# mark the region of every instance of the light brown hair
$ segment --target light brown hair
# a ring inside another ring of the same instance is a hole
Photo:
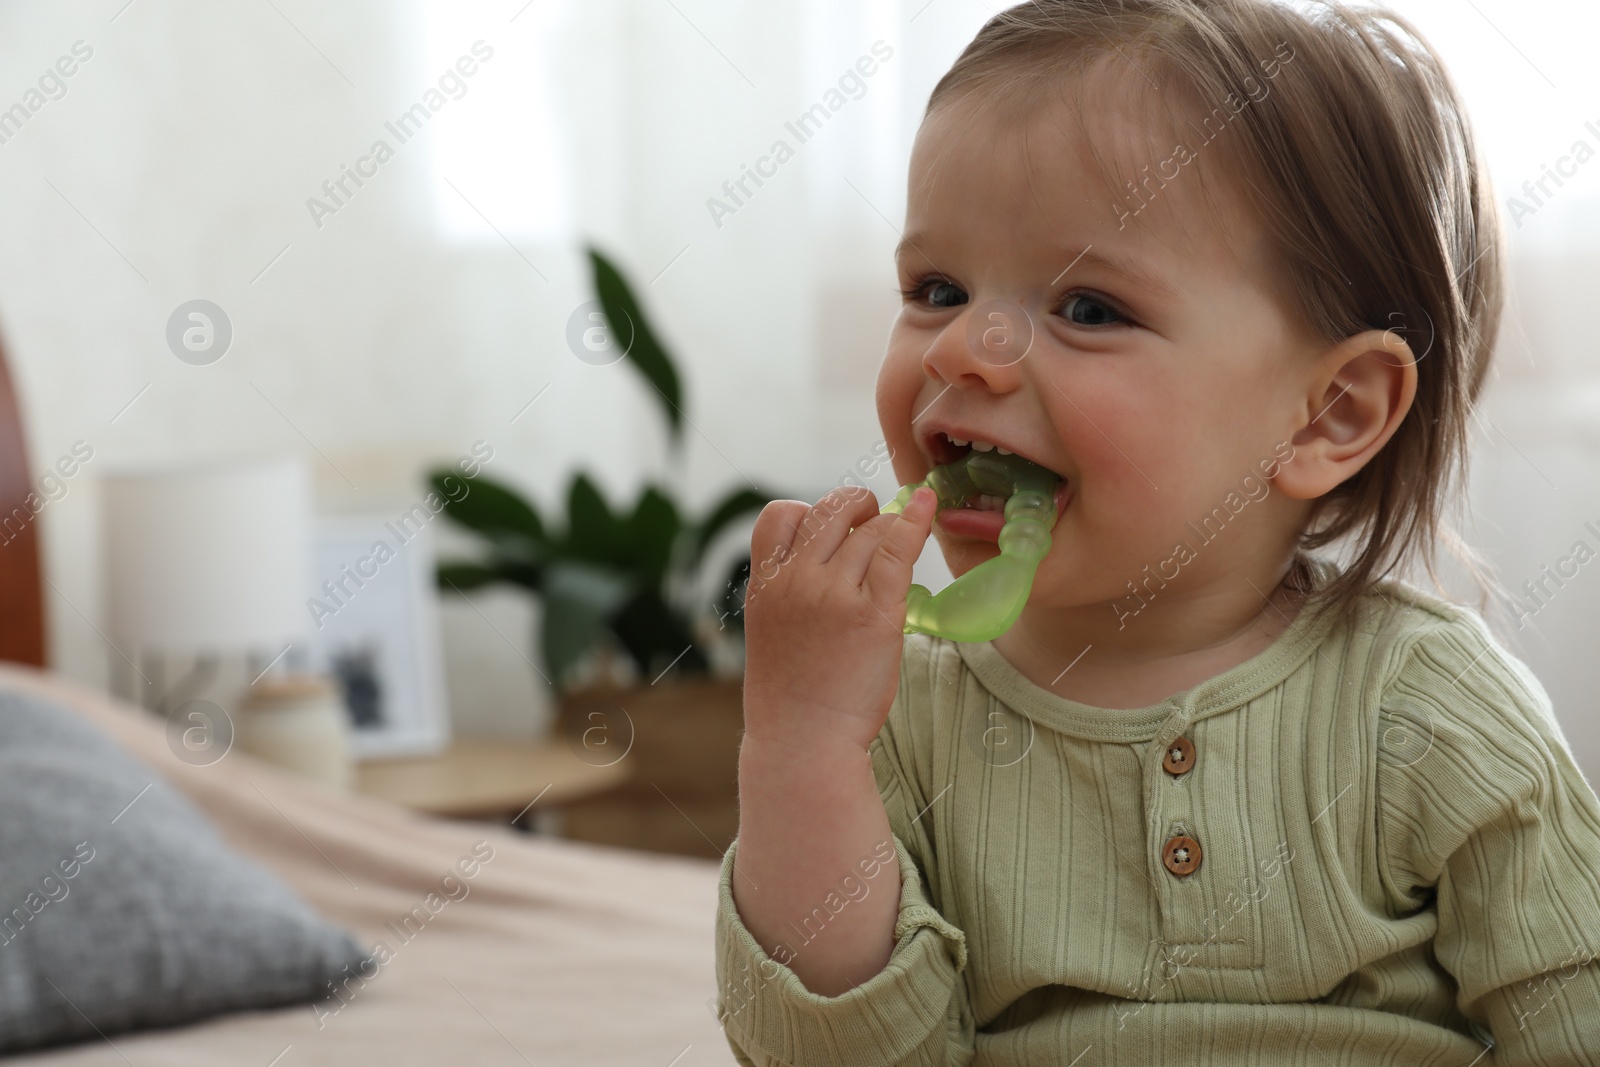
[[[1420,557],[1437,589],[1436,541],[1462,561],[1487,596],[1487,570],[1446,518],[1468,461],[1469,417],[1485,380],[1504,302],[1503,227],[1461,100],[1439,58],[1413,25],[1388,9],[1317,0],[1292,5],[1276,0],[1036,0],[1005,10],[987,23],[934,88],[926,109],[977,93],[1012,111],[1033,108],[1056,86],[1098,61],[1123,61],[1156,86],[1168,104],[1176,98],[1226,122],[1189,122],[1188,130],[1217,141],[1203,153],[1216,156],[1263,227],[1278,257],[1280,293],[1289,308],[1330,345],[1369,329],[1392,329],[1406,341],[1418,363],[1415,401],[1392,437],[1363,469],[1313,503],[1287,582],[1309,589],[1308,552],[1345,539],[1355,552],[1347,567],[1306,609],[1343,613],[1378,580]],[[1271,91],[1257,93],[1270,63]]]

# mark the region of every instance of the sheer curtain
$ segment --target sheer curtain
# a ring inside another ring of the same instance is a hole
[[[1464,96],[1489,164],[1508,236],[1510,288],[1495,364],[1474,429],[1469,542],[1484,551],[1505,590],[1487,617],[1504,642],[1527,661],[1549,693],[1573,748],[1591,781],[1600,781],[1600,726],[1591,711],[1600,680],[1600,666],[1593,654],[1595,632],[1600,629],[1600,567],[1581,562],[1600,552],[1600,361],[1596,361],[1591,314],[1600,272],[1600,75],[1589,50],[1600,24],[1594,5],[1558,0],[1514,4],[1498,0],[1397,0],[1394,6],[1442,51]],[[1459,579],[1454,585],[1465,596],[1471,587]]]

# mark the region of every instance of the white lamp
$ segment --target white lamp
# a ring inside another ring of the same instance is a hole
[[[310,630],[303,601],[310,586],[310,494],[307,470],[298,458],[277,458],[122,471],[104,478],[103,521],[110,639],[128,655],[152,653],[197,653],[205,657],[243,653],[265,664]]]

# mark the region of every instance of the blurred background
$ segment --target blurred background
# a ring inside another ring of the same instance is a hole
[[[970,0],[734,4],[707,0],[312,3],[307,0],[101,0],[0,6],[0,106],[25,105],[0,131],[0,315],[34,469],[65,471],[39,515],[49,662],[60,673],[106,688],[139,655],[120,651],[107,606],[106,479],[177,464],[295,456],[305,474],[322,557],[338,516],[399,517],[428,493],[427,473],[489,447],[483,473],[514,488],[559,528],[578,470],[622,513],[653,483],[696,517],[741,488],[813,500],[853,471],[884,498],[895,482],[881,455],[871,387],[898,300],[892,266],[910,145],[929,89],[995,7]],[[1521,591],[1600,528],[1600,396],[1589,315],[1600,267],[1600,76],[1590,51],[1600,20],[1592,5],[1550,0],[1398,0],[1453,67],[1483,142],[1507,212],[1514,289],[1488,400],[1475,430],[1474,524],[1465,531],[1524,605],[1492,605],[1496,627],[1543,681],[1590,779],[1600,773],[1600,732],[1590,696],[1599,687],[1600,567],[1583,566],[1536,602]],[[424,604],[414,655],[437,662],[437,701],[451,738],[535,740],[551,732],[560,688],[541,672],[541,599],[501,581]],[[596,295],[590,245],[620,270],[682,380],[678,436],[651,386],[629,361],[581,359],[570,340]],[[694,594],[713,618],[724,567],[748,541],[749,513],[725,527]],[[172,344],[171,323],[232,333],[220,356],[187,361]],[[440,558],[470,555],[483,539],[443,517],[429,523],[430,550]],[[736,199],[727,191],[782,138],[797,150]],[[842,103],[800,143],[786,125],[842,88]],[[935,586],[948,578],[934,552],[919,564],[919,579]],[[1560,166],[1537,201],[1523,188]],[[177,314],[195,300],[211,302],[203,320]]]

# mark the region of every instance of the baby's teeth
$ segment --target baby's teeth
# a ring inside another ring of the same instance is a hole
[[[991,451],[995,446],[988,442],[974,440],[971,447],[976,451],[985,452]]]
[[[969,443],[968,440],[951,438],[950,440],[953,445],[961,446],[965,446]]]
[[[1010,455],[1013,453],[1009,449],[1002,447],[996,446],[996,450],[999,454],[1004,455]]]

